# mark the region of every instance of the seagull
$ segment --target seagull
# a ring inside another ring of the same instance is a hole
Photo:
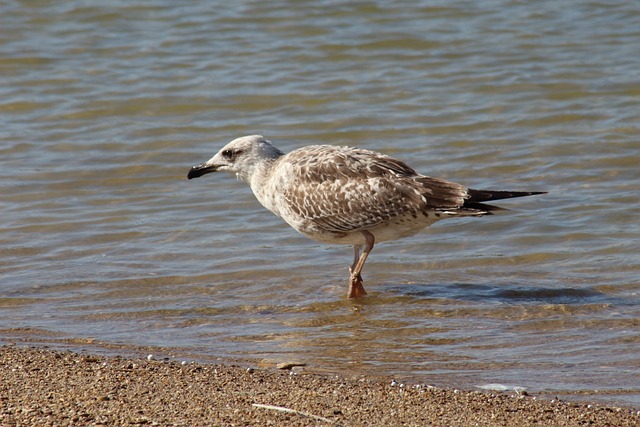
[[[258,201],[267,209],[279,217],[304,236],[323,243],[353,245],[354,257],[350,269],[348,298],[357,298],[367,296],[361,275],[364,265],[375,243],[403,238],[415,234],[439,220],[447,218],[489,215],[502,208],[483,203],[496,200],[542,194],[546,192],[474,190],[457,183],[420,174],[402,161],[374,151],[344,146],[318,145],[305,146],[285,154],[261,135],[252,135],[233,139],[208,161],[191,167],[187,176],[189,180],[213,172],[224,171],[234,174],[249,185]]]

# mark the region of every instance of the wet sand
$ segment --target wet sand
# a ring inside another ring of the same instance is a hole
[[[511,393],[449,390],[425,386],[394,383],[391,378],[348,378],[338,375],[242,366],[128,358],[61,351],[21,345],[0,346],[0,426],[36,425],[86,425],[91,426],[134,425],[185,426],[226,425],[294,425],[298,426],[325,425],[358,426],[370,425],[441,426],[636,426],[640,425],[640,410],[567,402]]]

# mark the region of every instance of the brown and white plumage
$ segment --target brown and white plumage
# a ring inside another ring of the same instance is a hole
[[[227,171],[235,174],[249,184],[259,202],[303,235],[320,242],[354,245],[354,261],[351,266],[349,298],[367,295],[362,285],[361,271],[368,255],[375,243],[410,236],[442,218],[486,215],[499,208],[482,202],[544,193],[538,192],[512,192],[469,189],[459,184],[419,174],[403,162],[377,152],[357,148],[322,145],[307,146],[284,154],[262,136],[252,135],[233,140],[208,161],[192,167],[188,174],[189,180],[214,171]]]

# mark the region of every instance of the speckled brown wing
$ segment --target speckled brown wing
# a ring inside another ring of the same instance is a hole
[[[346,147],[317,146],[304,148],[304,152],[296,150],[286,156],[289,178],[283,189],[284,199],[290,210],[311,223],[307,226],[326,232],[343,233],[374,228],[389,221],[393,218],[407,214],[417,214],[432,210],[452,210],[462,206],[467,193],[465,187],[443,180],[420,175],[401,161],[371,151]]]

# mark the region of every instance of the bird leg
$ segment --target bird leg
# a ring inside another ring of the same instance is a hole
[[[363,287],[361,275],[354,276],[354,272],[359,260],[360,256],[360,251],[363,245],[353,245],[354,251],[354,257],[353,262],[349,268],[350,276],[350,286],[348,296],[350,298],[354,298],[366,295],[366,292]]]
[[[350,298],[357,298],[366,296],[367,294],[363,286],[363,281],[361,276],[361,272],[363,268],[369,253],[370,253],[374,246],[375,240],[374,235],[367,231],[363,231],[361,232],[365,239],[364,249],[362,255],[359,254],[361,245],[354,245],[354,260],[349,269],[350,271],[350,280],[348,296]]]
[[[354,253],[354,259],[352,264],[350,265],[349,270],[350,273],[353,273],[359,260],[360,254],[360,250],[362,246],[363,245],[353,245]]]

